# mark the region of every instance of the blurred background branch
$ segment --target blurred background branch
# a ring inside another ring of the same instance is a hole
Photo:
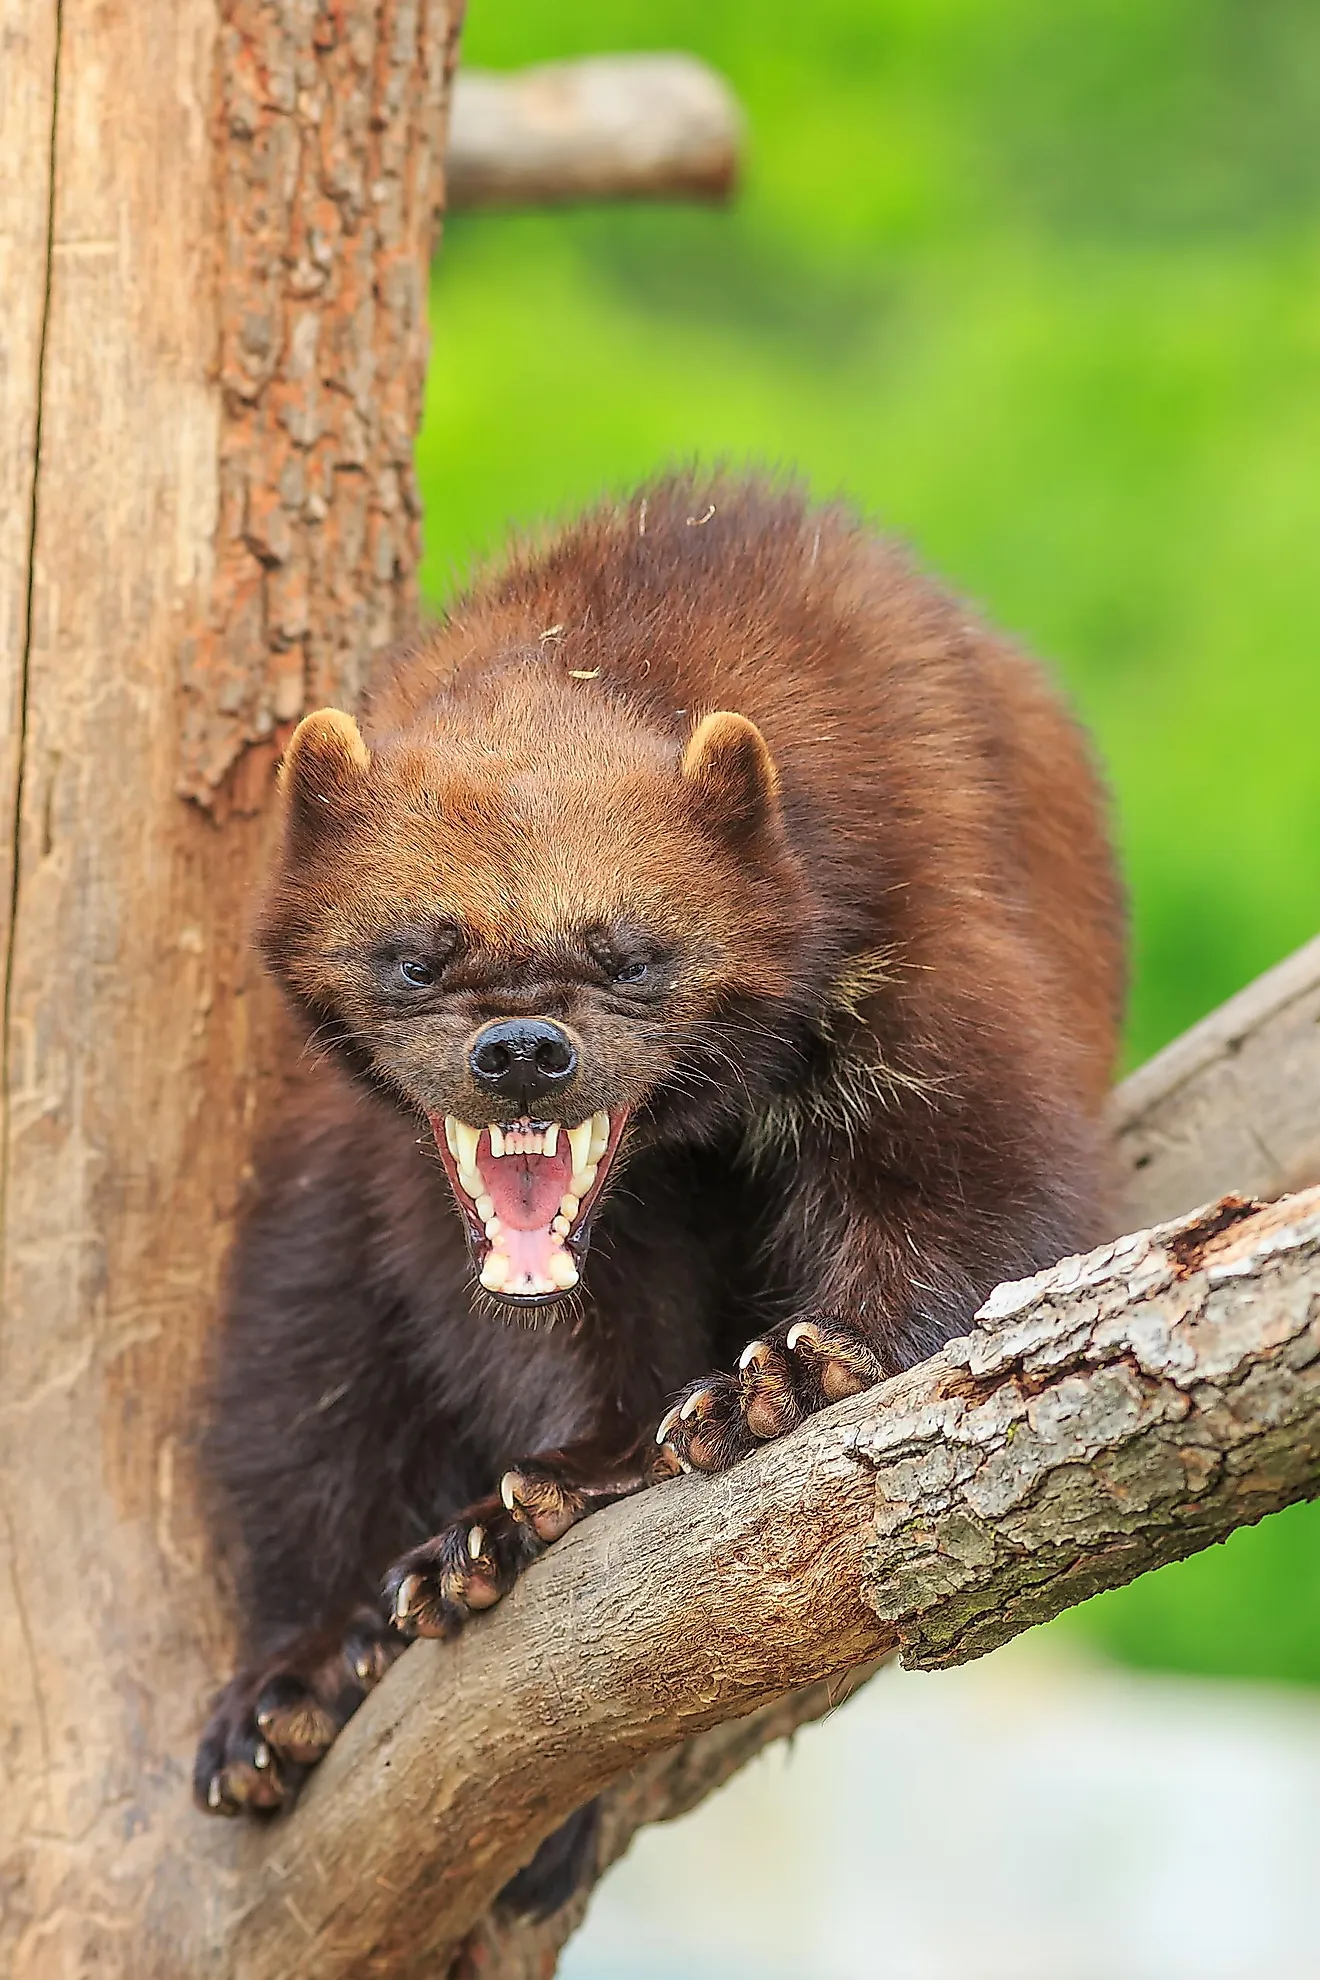
[[[738,173],[744,122],[731,89],[711,67],[692,56],[672,53],[598,56],[541,65],[507,74],[463,68],[455,79],[447,160],[447,199],[449,211],[587,201],[648,198],[721,200],[730,194]]]

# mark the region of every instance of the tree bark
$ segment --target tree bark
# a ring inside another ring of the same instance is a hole
[[[864,1415],[826,1420],[724,1481],[684,1483],[582,1530],[461,1646],[412,1650],[358,1721],[303,1810],[265,1834],[193,1814],[186,1781],[205,1698],[228,1664],[227,1628],[190,1499],[191,1397],[253,1125],[278,1066],[278,1032],[247,952],[250,895],[268,825],[262,804],[283,732],[309,701],[352,699],[368,652],[409,625],[417,535],[410,462],[425,352],[425,290],[458,0],[347,0],[321,11],[279,0],[166,0],[0,0],[0,283],[0,667],[5,1099],[0,1216],[0,1546],[4,1547],[0,1968],[16,1980],[228,1980],[244,1971],[343,1971],[367,1944],[404,1972],[427,1940],[440,1947],[573,1796],[637,1761],[606,1807],[607,1852],[639,1821],[686,1805],[766,1739],[827,1704],[836,1671],[935,1621],[899,1614],[854,1532],[806,1560],[797,1520],[827,1517],[816,1487],[798,1471],[818,1447],[852,1507],[890,1461],[877,1446],[845,1459],[828,1437],[863,1434]],[[627,1675],[618,1608],[644,1545],[693,1563],[684,1520],[702,1492],[733,1521],[721,1544],[742,1600],[782,1626],[763,1669],[753,1641],[731,1641],[707,1581],[651,1672]],[[588,1667],[541,1670],[542,1724],[513,1724],[496,1653],[514,1630],[563,1647],[561,1602],[579,1585],[603,1679],[579,1758],[566,1708]],[[335,1780],[359,1809],[376,1758],[389,1781],[398,1747],[412,1787],[385,1801],[399,1847],[385,1865],[336,1815]],[[480,1781],[526,1800],[520,1836],[494,1800],[468,1835],[468,1896],[429,1821],[444,1797],[470,1822]],[[482,1926],[463,1957],[509,1973],[552,1955],[562,1918],[537,1937]],[[429,1859],[447,1896],[403,1908],[398,1889]],[[1154,1438],[1178,1381],[1139,1373]],[[1165,1507],[1168,1544],[1205,1533],[1176,1491]],[[922,1582],[908,1533],[890,1535],[891,1579]],[[827,1647],[801,1606],[813,1572],[836,1633]],[[422,1751],[455,1756],[454,1777],[426,1787]],[[513,1759],[545,1751],[545,1776],[511,1780]],[[1025,1618],[1031,1592],[999,1582],[1004,1612]],[[964,1614],[978,1583],[946,1594],[939,1615]],[[316,1863],[343,1893],[342,1917],[328,1913]],[[1280,1451],[1260,1444],[1289,1491],[1297,1481]],[[750,1549],[740,1568],[729,1553],[741,1518]],[[441,1731],[446,1695],[473,1706]],[[1200,1062],[1166,1104],[1209,1076]],[[319,1853],[338,1823],[343,1857]],[[585,1584],[594,1561],[619,1585]]]
[[[543,205],[559,202],[640,198],[724,199],[737,179],[743,127],[739,108],[725,81],[695,57],[678,54],[597,57],[542,65],[508,75],[466,70],[456,83],[447,164],[450,210]]]
[[[407,488],[426,346],[426,293],[457,7],[442,0],[345,0],[332,11],[281,0],[193,0],[0,0],[0,293],[0,687],[5,878],[3,1310],[0,1314],[1,1751],[0,1969],[15,1980],[73,1980],[90,1972],[152,1980],[202,1973],[230,1907],[236,1839],[188,1812],[189,1754],[206,1698],[228,1663],[227,1631],[189,1497],[190,1399],[254,1118],[274,1058],[272,1014],[247,951],[250,895],[267,823],[257,813],[282,724],[315,698],[351,693],[369,647],[406,629],[412,612],[416,506]],[[210,800],[212,816],[176,795],[182,787]]]
[[[1116,1225],[1128,1229],[1182,1213],[1198,1203],[1231,1191],[1269,1199],[1320,1181],[1320,940],[1319,936],[1217,1009],[1132,1075],[1116,1091],[1111,1112],[1121,1179]]]
[[[1131,1236],[992,1295],[969,1334],[914,1370],[825,1412],[723,1477],[678,1479],[586,1521],[529,1573],[510,1598],[456,1643],[417,1645],[339,1739],[293,1819],[251,1866],[250,1905],[236,1934],[234,1974],[244,1980],[325,1980],[376,1972],[400,1977],[443,1973],[488,1901],[549,1830],[616,1776],[700,1732],[894,1652],[910,1667],[935,1669],[973,1659],[1091,1595],[1220,1540],[1236,1527],[1320,1490],[1320,1188],[1263,1209],[1232,1198],[1207,1213]],[[640,1791],[654,1813],[682,1782],[671,1757]]]

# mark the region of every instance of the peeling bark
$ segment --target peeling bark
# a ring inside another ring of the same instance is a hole
[[[917,1368],[824,1413],[721,1478],[680,1478],[586,1520],[458,1643],[415,1645],[342,1735],[292,1819],[250,1867],[250,1905],[235,1938],[236,1980],[326,1980],[377,1972],[399,1977],[441,1973],[457,1957],[472,1971],[514,1974],[550,1957],[563,1920],[532,1934],[485,1926],[463,1947],[496,1890],[567,1813],[631,1768],[607,1807],[606,1854],[615,1852],[637,1821],[676,1811],[789,1723],[817,1712],[858,1667],[897,1650],[907,1666],[930,1669],[970,1660],[1095,1593],[1218,1541],[1237,1527],[1320,1490],[1320,1188],[1265,1209],[1234,1198],[1192,1218],[1128,1237],[992,1295],[969,1334]],[[324,1867],[352,1863],[352,1877],[327,1877]],[[675,1744],[706,1732],[705,1748]]]

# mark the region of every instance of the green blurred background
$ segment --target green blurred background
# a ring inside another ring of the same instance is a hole
[[[1133,904],[1136,971],[1127,1056],[1136,1063],[1320,928],[1320,5],[1310,0],[734,0],[470,0],[464,59],[490,68],[606,50],[687,48],[730,78],[750,118],[747,179],[729,210],[634,206],[452,220],[436,272],[432,377],[418,459],[426,507],[425,591],[439,604],[474,556],[498,545],[510,525],[565,511],[674,457],[722,456],[796,465],[822,495],[844,490],[1059,669],[1107,759]],[[1320,1682],[1320,1507],[1303,1507],[1060,1620],[1118,1658],[1162,1668]]]

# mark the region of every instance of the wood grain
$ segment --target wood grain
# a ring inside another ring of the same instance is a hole
[[[0,425],[0,849],[0,955],[8,954],[14,881],[15,821],[21,768],[30,594],[30,547],[38,430],[39,372],[46,317],[56,53],[57,0],[0,0]]]
[[[1128,1078],[1116,1091],[1111,1112],[1122,1178],[1118,1224],[1128,1229],[1189,1210],[1199,1203],[1233,1190],[1267,1199],[1320,1180],[1320,941],[1318,937],[1220,1007]]]
[[[223,828],[177,795],[183,773],[181,663],[245,531],[226,480],[248,404],[222,380],[230,227],[249,240],[272,187],[257,174],[236,195],[216,157],[223,135],[219,23],[209,0],[63,0],[62,6],[5,3],[0,176],[6,267],[0,582],[7,712],[2,799],[19,812],[6,992],[7,1171],[0,1320],[0,1525],[8,1580],[0,1604],[5,1792],[0,1799],[0,1970],[13,1980],[172,1980],[205,1972],[228,1908],[236,1837],[188,1808],[189,1759],[206,1698],[228,1663],[227,1627],[190,1501],[192,1395],[258,1102],[272,1066],[272,1010],[249,953],[248,927],[265,821],[235,814]],[[298,80],[314,97],[324,24],[335,22],[383,90],[334,153],[366,173],[394,146],[426,224],[394,240],[398,293],[423,294],[442,133],[436,125],[457,16],[437,0],[349,0],[321,14]],[[360,551],[309,565],[309,605],[369,640],[378,592],[371,484]],[[419,410],[426,327],[402,302],[381,337],[398,374],[385,394],[396,447],[408,450]],[[259,94],[273,86],[278,56],[310,18],[297,0],[264,0],[255,22]],[[278,487],[287,462],[274,426],[248,438],[248,485]],[[342,321],[327,308],[320,336],[360,351],[363,299],[345,282]],[[15,631],[31,588],[25,723],[14,722]],[[49,305],[46,298],[48,183],[57,18],[60,37]],[[414,538],[390,540],[390,595],[408,599]],[[389,95],[386,50],[412,66],[409,87]],[[275,290],[296,285],[297,267],[274,271]],[[35,358],[46,317],[40,406]],[[36,536],[28,550],[34,470]]]

